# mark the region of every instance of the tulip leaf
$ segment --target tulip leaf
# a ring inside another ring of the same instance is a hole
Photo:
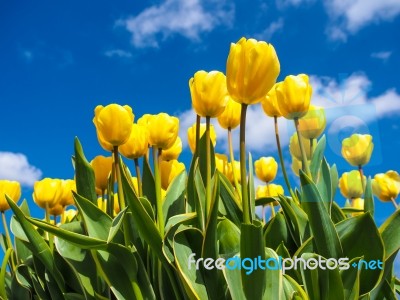
[[[331,208],[331,218],[334,224],[335,224],[346,219],[346,217],[343,211],[338,205],[336,202],[333,202]]]
[[[82,146],[78,138],[76,136],[75,139],[74,147],[75,153],[74,159],[75,163],[76,183],[77,193],[90,201],[95,204],[97,204],[97,198],[95,188],[95,181],[94,172],[90,164],[87,160],[83,152]]]
[[[242,287],[241,272],[239,268],[233,268],[233,264],[231,268],[226,267],[223,269],[223,273],[228,286],[228,287],[232,300],[246,300],[246,296],[245,295]],[[232,255],[232,257],[237,256],[235,257],[239,257],[239,253]]]
[[[185,213],[185,202],[186,186],[187,176],[185,170],[178,175],[173,180],[169,186],[164,200],[163,205],[164,225],[167,221],[170,217],[177,215]]]
[[[400,210],[398,209],[383,223],[379,229],[379,234],[380,232],[385,248],[385,259],[388,259],[392,254],[400,249],[400,236],[399,232],[400,224]]]
[[[371,216],[374,216],[374,198],[372,188],[372,182],[371,177],[368,177],[366,184],[364,196],[364,211],[366,212],[370,212]]]
[[[194,176],[195,198],[195,204],[198,220],[200,227],[204,232],[206,224],[205,215],[205,210],[206,190],[200,171],[197,167],[194,172]]]
[[[325,135],[323,135],[318,142],[316,148],[313,153],[310,166],[311,176],[314,182],[317,182],[319,172],[322,160],[323,160],[325,148],[326,148],[326,139]]]
[[[13,252],[13,248],[9,247],[5,252],[5,254],[1,265],[0,274],[0,295],[1,299],[7,299],[6,291],[5,287],[6,287],[5,279],[6,275],[6,272],[8,261]]]
[[[187,191],[186,204],[186,212],[188,213],[195,212],[196,210],[196,201],[195,197],[197,197],[195,190],[194,183],[194,175],[195,167],[196,169],[198,163],[197,156],[193,155],[191,162],[189,171],[188,176],[186,191]]]
[[[108,235],[107,242],[108,243],[109,243],[113,240],[116,235],[120,230],[124,220],[125,214],[127,210],[127,207],[126,207],[121,211],[120,211],[118,215],[112,220],[112,224]]]
[[[275,217],[271,219],[271,221],[266,224],[266,229],[264,233],[265,246],[270,248],[275,249],[282,243],[289,249],[291,253],[294,253],[297,247],[293,240],[289,230],[283,213],[277,213]]]
[[[342,279],[344,291],[344,298],[345,300],[349,300],[358,299],[359,297],[360,275],[360,269],[351,267],[347,268],[349,269],[345,269],[340,272],[340,274]],[[363,258],[361,257],[356,257],[354,258],[348,262],[350,267],[353,263],[354,263],[358,265],[360,260]]]
[[[227,214],[226,216],[238,226],[240,226],[243,219],[243,214],[241,209],[238,203],[235,199],[236,199],[233,188],[229,181],[224,174],[223,174],[219,172],[220,184],[220,193],[221,201],[223,204],[226,210]]]
[[[292,207],[289,203],[289,201],[293,201],[281,195],[279,195],[279,202],[286,217],[288,227],[292,235],[293,239],[297,246],[301,246],[302,235],[304,235],[300,233],[299,222],[297,217]]]
[[[210,166],[207,165],[206,152],[207,154],[206,141],[206,135],[205,132],[201,138],[200,137],[199,144],[199,150],[198,165],[203,182],[206,182],[207,172],[207,167],[211,168],[211,177],[213,177],[216,169],[215,164],[215,156],[214,147],[212,142],[210,139],[210,159],[211,163]]]
[[[279,258],[275,251],[269,248],[265,248],[266,269],[265,272],[265,287],[264,294],[262,299],[266,299],[268,298],[272,299],[283,300],[283,278],[282,271],[279,267]],[[251,299],[256,299],[255,297]],[[242,275],[243,277],[243,272]]]
[[[143,161],[143,166],[142,185],[143,195],[147,197],[148,201],[149,200],[153,207],[156,207],[156,195],[155,180],[149,164],[149,160],[145,159]]]
[[[293,278],[286,274],[284,274],[283,277],[283,288],[286,300],[287,299],[306,300],[310,300],[306,293],[303,289]]]
[[[230,219],[224,219],[218,223],[217,230],[217,238],[219,242],[219,255],[226,258],[232,257],[238,253],[240,249],[240,231],[238,227]],[[240,277],[240,271],[239,274]]]

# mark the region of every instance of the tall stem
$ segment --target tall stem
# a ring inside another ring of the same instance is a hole
[[[361,165],[359,165],[358,168],[360,174],[362,189],[364,195],[365,192],[365,188],[364,177],[364,173]]]
[[[313,148],[314,140],[312,137],[310,140],[310,155],[311,159],[313,155]]]
[[[210,117],[206,117],[206,200],[205,219],[207,223],[209,212],[210,212],[211,202],[211,196],[212,198],[211,191],[211,151],[210,130]]]
[[[138,158],[135,158],[134,161],[136,173],[137,180],[138,186],[138,193],[140,197],[143,195],[142,188],[142,182],[141,178],[140,169]]]
[[[198,152],[200,136],[200,128],[201,116],[197,115],[196,118],[196,128],[195,145],[195,157],[198,157]]]
[[[13,247],[7,223],[6,218],[4,211],[1,212],[2,221],[6,237],[7,244],[7,249],[13,248]],[[16,266],[15,267],[14,257],[13,253],[9,254],[11,255],[10,270],[14,271]]]
[[[45,204],[45,219],[48,224],[51,224],[50,221],[49,206],[47,202]],[[46,234],[49,241],[49,246],[52,253],[53,251],[54,246],[53,243],[53,235],[48,232]]]
[[[397,211],[398,208],[399,210],[399,205],[398,205],[393,197],[392,196],[391,200]]]
[[[155,146],[153,146],[153,154],[154,174],[155,178],[156,198],[156,202],[157,220],[159,231],[161,235],[162,238],[164,238],[164,221],[162,208],[161,189],[161,176],[159,166],[160,153],[161,151]]]
[[[241,112],[240,135],[240,158],[241,178],[242,194],[243,216],[243,220],[245,224],[251,224],[250,207],[249,197],[248,192],[246,168],[246,147],[245,138],[246,120],[247,104],[242,104]]]
[[[311,173],[308,165],[307,158],[305,150],[301,136],[299,130],[299,123],[298,118],[295,118],[294,121],[298,139],[299,144],[301,153],[302,155],[302,164],[303,170],[311,179]]]
[[[228,140],[230,157],[231,167],[232,170],[235,187],[237,191],[237,196],[238,194],[241,201],[241,199],[240,189],[234,166],[234,160],[235,162],[234,156],[232,138],[232,132],[231,128],[228,128]]]

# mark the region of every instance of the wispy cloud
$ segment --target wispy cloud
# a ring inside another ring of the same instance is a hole
[[[112,49],[104,52],[104,55],[111,58],[111,57],[126,58],[132,58],[133,56],[131,52],[120,49]]]
[[[374,58],[381,60],[384,62],[385,62],[391,57],[392,53],[392,51],[381,51],[379,52],[375,52],[371,54],[371,57]]]
[[[36,167],[31,165],[28,161],[27,157],[23,154],[19,153],[7,152],[0,152],[0,179],[3,179],[19,181],[22,185],[32,187],[35,181],[39,180],[42,175],[41,170]]]
[[[284,20],[283,18],[279,18],[279,19],[273,22],[259,34],[256,34],[256,38],[262,40],[269,41],[275,33],[276,33],[282,30],[284,26]]]
[[[159,47],[160,42],[168,39],[176,35],[180,35],[192,41],[200,41],[202,33],[210,32],[216,27],[222,25],[231,25],[234,15],[234,5],[227,1],[207,0],[208,1],[195,0],[166,0],[160,4],[149,7],[136,16],[132,16],[117,22],[117,25],[123,25],[132,35],[132,43],[136,48],[155,47]]]

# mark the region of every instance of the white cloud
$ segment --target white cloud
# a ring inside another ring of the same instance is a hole
[[[130,58],[132,57],[132,53],[121,49],[113,49],[105,52],[104,53],[105,56],[110,57],[128,58]]]
[[[140,48],[149,47],[159,47],[159,42],[169,38],[175,35],[180,35],[192,41],[199,41],[202,33],[210,32],[216,27],[220,25],[231,25],[234,15],[234,6],[227,1],[207,0],[208,1],[194,0],[166,0],[160,4],[149,7],[136,16],[121,20],[116,23],[124,26],[132,35],[132,44],[136,47]]]
[[[315,0],[276,0],[276,6],[280,9],[282,9],[288,6],[293,6],[297,7],[303,4],[309,4],[315,2]]]
[[[332,22],[327,31],[330,38],[334,40],[345,40],[348,34],[354,34],[364,27],[372,23],[378,23],[384,21],[390,21],[400,14],[400,1],[396,0],[325,0],[324,3],[328,14]]]
[[[270,40],[275,33],[280,31],[283,27],[284,26],[284,22],[283,18],[279,18],[278,20],[273,22],[262,32],[260,34],[256,34],[256,38],[258,39],[267,41]]]
[[[392,53],[392,51],[383,51],[379,52],[375,52],[371,54],[371,57],[374,58],[379,59],[385,62],[391,57]]]
[[[42,175],[41,170],[36,167],[29,164],[27,157],[23,154],[19,153],[7,152],[0,152],[0,179],[3,179],[19,181],[22,185],[27,186],[33,186],[34,182],[40,179]]]

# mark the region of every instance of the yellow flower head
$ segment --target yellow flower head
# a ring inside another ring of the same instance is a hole
[[[396,199],[400,192],[400,176],[396,171],[390,170],[384,174],[382,173],[375,175],[372,181],[372,186],[374,194],[382,201],[391,201],[392,199]]]
[[[195,151],[196,145],[196,123],[194,123],[188,130],[187,132],[188,142],[190,148],[193,154]],[[216,143],[216,135],[215,130],[213,125],[211,123],[210,128],[210,138],[214,147],[215,147]],[[205,134],[206,129],[206,125],[207,124],[204,123],[200,124],[200,134],[199,141],[204,134]]]
[[[111,104],[104,107],[100,105],[95,108],[95,116],[93,119],[97,132],[99,140],[103,141],[114,146],[119,146],[125,143],[128,139],[130,135],[134,118],[131,107],[127,106],[128,105],[123,106],[116,104]]]
[[[273,181],[275,178],[277,173],[278,165],[276,161],[273,157],[262,157],[254,163],[256,176],[262,181],[267,183]]]
[[[52,215],[57,216],[61,215],[64,210],[64,208],[61,204],[57,204],[55,205],[50,207],[49,210],[49,214]]]
[[[284,82],[279,82],[274,85],[274,86],[268,93],[261,101],[262,107],[266,115],[270,117],[281,117],[282,115],[279,110],[278,102],[277,97],[276,91],[276,87],[282,84]]]
[[[352,134],[349,138],[345,138],[342,142],[342,155],[349,164],[355,166],[362,166],[368,163],[370,159],[374,146],[372,140],[372,136],[368,134],[363,135],[361,134]]]
[[[60,201],[60,205],[64,207],[70,205],[74,204],[74,200],[73,196],[72,191],[76,192],[76,185],[75,180],[70,179],[68,180],[62,180],[62,193]]]
[[[296,132],[291,136],[290,141],[289,148],[291,155],[301,161],[302,159],[302,157],[299,142],[298,137]],[[307,160],[311,160],[310,141],[309,139],[306,139],[300,135],[300,137],[304,146],[306,154]]]
[[[292,154],[292,162],[291,167],[294,174],[298,177],[299,175],[299,170],[303,169],[302,168],[302,161],[298,159],[294,156]]]
[[[9,209],[10,207],[7,201],[5,196],[6,194],[16,203],[18,202],[21,196],[21,187],[19,182],[15,181],[4,180],[0,180],[0,212],[3,212]]]
[[[362,210],[364,210],[364,199],[360,198],[356,198],[351,201],[351,207],[354,208]],[[360,215],[363,213],[361,212],[356,212],[358,213],[353,213],[350,215],[355,216]]]
[[[131,133],[129,138],[126,143],[120,146],[119,149],[120,153],[127,158],[132,159],[139,158],[147,154],[148,149],[148,132],[146,127],[138,124],[133,124]]]
[[[241,105],[235,101],[233,101],[230,97],[229,99],[226,106],[224,111],[218,117],[218,122],[222,128],[227,129],[233,129],[240,125],[241,111]]]
[[[38,206],[42,208],[46,208],[46,204],[49,207],[53,207],[54,205],[59,204],[61,197],[63,193],[62,182],[60,179],[45,178],[35,182],[34,185],[33,199]]]
[[[230,49],[227,61],[226,70],[227,86],[229,93],[234,100],[242,104],[254,104],[260,102],[274,85],[280,72],[280,64],[277,55],[273,46],[263,41],[258,41],[254,39],[247,39],[243,37],[236,44],[232,43]]]
[[[339,180],[339,185],[340,191],[343,196],[348,199],[359,198],[363,195],[363,191],[360,172],[358,170],[354,170],[352,171],[343,173],[340,179]],[[363,180],[365,186],[366,179],[364,175]]]
[[[227,176],[228,172],[228,158],[227,156],[223,154],[215,153],[215,162],[216,168],[218,171],[226,176]]]
[[[96,194],[101,195],[103,191],[107,190],[108,186],[108,180],[112,167],[113,162],[113,158],[111,157],[106,157],[100,155],[96,157],[91,161],[91,165],[94,171],[95,178]]]
[[[170,148],[163,150],[161,154],[161,158],[164,160],[177,160],[182,151],[182,141],[180,137],[178,136],[175,142]]]
[[[325,129],[326,125],[326,120],[325,111],[322,107],[310,105],[308,112],[299,120],[299,129],[300,133],[304,138],[309,139],[314,139],[319,137]]]
[[[179,129],[179,119],[175,117],[169,115],[165,113],[161,113],[157,115],[153,115],[148,118],[148,124],[147,126],[149,134],[149,143],[150,145],[162,150],[170,148],[175,142],[177,138]]]
[[[234,184],[234,174],[237,180],[239,184],[240,182],[241,184],[241,175],[240,162],[238,161],[233,161],[233,167],[232,169],[232,164],[230,161],[228,164],[227,173],[227,177],[232,184]]]
[[[278,195],[284,195],[284,190],[282,186],[281,185],[273,184],[267,184],[269,185],[258,186],[256,190],[256,199],[258,199],[270,197],[278,197]],[[276,201],[274,201],[272,205],[276,206],[280,204]]]
[[[228,98],[228,93],[226,85],[226,77],[222,72],[214,71],[209,72],[201,71],[197,71],[189,81],[189,84],[192,101],[192,106],[196,113],[202,117],[217,117],[224,111]]]
[[[312,88],[309,82],[309,77],[305,74],[300,74],[296,76],[292,75],[287,76],[284,80],[283,83],[276,86],[276,93],[278,102],[279,110],[283,116],[287,119],[291,119],[300,118],[304,116],[308,111],[311,99],[312,92]]]
[[[175,177],[185,170],[185,166],[183,163],[179,162],[176,160],[172,160],[168,161],[160,161],[161,186],[166,191],[168,187]]]

